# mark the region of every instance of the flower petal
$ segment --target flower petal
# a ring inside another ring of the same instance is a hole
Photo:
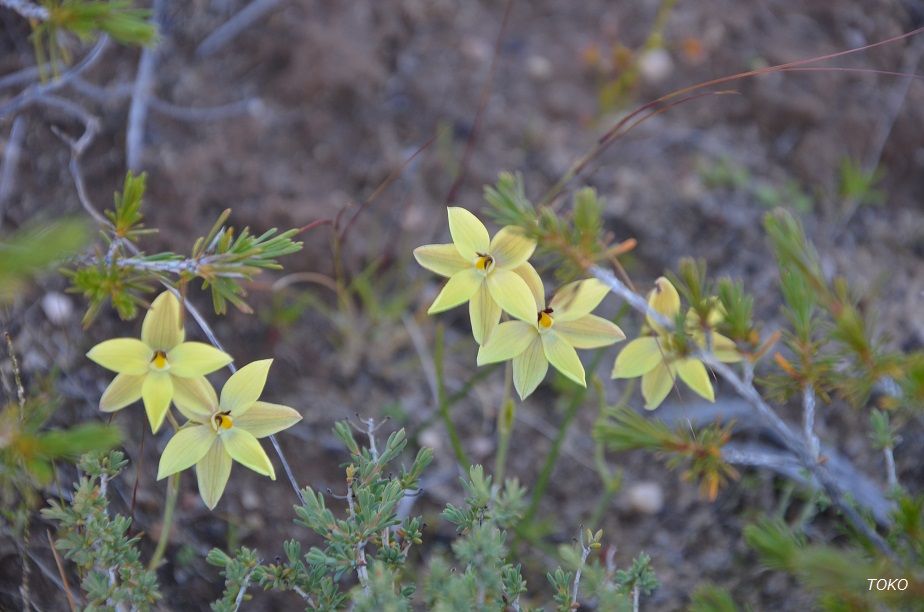
[[[649,306],[667,318],[673,321],[680,309],[680,297],[676,289],[668,279],[664,277],[659,277],[655,282],[655,288],[648,294],[648,302]],[[648,323],[654,330],[662,330],[661,326],[648,317]]]
[[[714,402],[714,390],[710,380],[708,372],[702,362],[693,358],[686,358],[676,363],[676,371],[680,378],[697,394],[711,402]]]
[[[207,453],[196,465],[196,471],[199,491],[205,505],[211,510],[216,506],[224,491],[231,472],[232,458],[221,444],[213,444]]]
[[[522,321],[509,321],[500,324],[493,332],[490,340],[479,348],[477,362],[478,366],[509,360],[523,353],[538,337],[538,331],[536,327]]]
[[[573,347],[579,349],[591,349],[610,345],[625,339],[625,334],[617,325],[601,317],[594,315],[586,315],[575,320],[559,321],[556,317],[553,329]]]
[[[484,276],[473,267],[462,270],[451,276],[428,310],[428,314],[435,314],[455,307],[469,300],[473,296],[484,281]]]
[[[261,438],[275,433],[290,427],[302,419],[302,415],[294,409],[288,406],[260,401],[256,401],[252,407],[234,421],[232,426],[241,428],[247,431],[257,438]]]
[[[712,336],[713,354],[720,362],[729,363],[735,363],[740,362],[743,358],[741,354],[737,349],[736,343],[731,339],[721,334],[713,332]]]
[[[201,460],[209,451],[218,436],[208,425],[194,425],[179,429],[167,444],[161,456],[158,468],[158,480],[192,466]]]
[[[645,408],[649,410],[654,410],[660,405],[673,388],[674,382],[672,373],[668,366],[662,362],[656,367],[642,376],[642,392],[643,396],[646,401]]]
[[[164,291],[153,302],[144,319],[142,326],[141,339],[154,350],[168,351],[184,340],[185,336],[180,315],[180,305],[175,295],[170,291]]]
[[[142,397],[147,415],[153,432],[157,432],[161,426],[168,410],[174,392],[172,378],[167,371],[151,371],[146,376],[142,388]]]
[[[232,427],[221,434],[220,439],[226,451],[236,461],[260,474],[268,476],[275,481],[275,473],[269,458],[256,438],[249,432],[239,427]]]
[[[659,343],[655,337],[641,337],[629,342],[622,350],[616,358],[612,372],[612,378],[634,378],[649,372],[665,359]]]
[[[172,375],[185,378],[201,376],[211,373],[227,365],[233,361],[231,356],[209,344],[198,342],[182,342],[167,352],[167,361],[170,366],[170,371]]]
[[[99,406],[101,411],[108,412],[114,412],[139,400],[142,396],[142,386],[146,375],[140,375],[118,374],[109,385],[101,397]]]
[[[476,342],[481,345],[488,341],[494,330],[497,326],[501,315],[501,309],[491,296],[487,288],[486,283],[482,283],[479,288],[471,298],[469,304],[469,309],[473,336]]]
[[[173,402],[182,415],[190,420],[207,423],[212,414],[218,410],[219,403],[215,390],[204,376],[190,378],[173,378],[174,393]]]
[[[490,241],[488,232],[482,222],[469,211],[460,207],[447,207],[449,227],[453,242],[462,258],[469,262],[474,263],[479,253],[486,255],[489,251]]]
[[[582,317],[591,313],[609,293],[609,288],[597,279],[587,279],[566,284],[557,292],[548,305],[554,310],[554,321],[571,321]]]
[[[413,251],[414,257],[419,264],[426,269],[442,276],[449,277],[461,270],[472,266],[472,262],[464,259],[454,244],[432,244],[418,247]]]
[[[548,369],[548,361],[543,350],[543,346],[540,338],[535,338],[533,342],[519,355],[513,359],[513,379],[514,385],[521,399],[525,398],[532,394],[545,377]]]
[[[98,364],[108,369],[122,374],[139,375],[145,374],[149,369],[149,365],[154,353],[150,347],[140,340],[133,338],[117,338],[104,341],[96,345],[87,353],[87,357]]]
[[[513,269],[513,271],[523,278],[529,287],[534,297],[536,303],[538,307],[537,312],[545,308],[545,290],[541,278],[533,266],[527,262]]]
[[[511,270],[495,269],[486,276],[488,289],[497,304],[512,316],[528,323],[532,323],[536,321],[539,308],[530,288],[521,276]]]
[[[229,378],[222,389],[219,404],[220,408],[224,411],[230,411],[230,414],[234,419],[245,413],[259,398],[263,391],[273,359],[257,360],[244,366]]]
[[[564,375],[579,385],[586,387],[585,372],[581,361],[574,348],[570,345],[553,329],[541,335],[544,352],[549,362]]]
[[[508,269],[516,268],[525,263],[536,249],[536,241],[526,236],[521,227],[507,226],[497,232],[489,245],[489,253],[494,259],[496,267]]]

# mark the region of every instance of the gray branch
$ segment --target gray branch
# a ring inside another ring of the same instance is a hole
[[[0,5],[8,8],[17,13],[24,18],[29,20],[46,21],[49,19],[50,15],[48,11],[45,7],[34,4],[26,0],[0,0]]]
[[[256,21],[275,8],[281,0],[254,0],[209,35],[198,47],[196,51],[197,57],[203,58],[216,52],[247,29]]]
[[[126,150],[127,166],[130,171],[137,171],[140,167],[144,141],[145,125],[149,100],[152,91],[154,76],[154,71],[157,61],[159,45],[154,44],[143,48],[139,62],[137,74],[132,93],[132,103],[129,111],[128,126],[126,136]],[[153,7],[153,21],[158,24],[162,22],[165,6],[164,0],[155,0]]]
[[[803,438],[795,433],[790,427],[763,398],[751,381],[750,376],[743,379],[730,367],[717,359],[711,352],[699,350],[694,355],[732,386],[736,393],[748,402],[761,418],[780,438],[784,447],[790,451],[803,467],[807,469],[818,482],[820,486],[849,522],[883,553],[893,559],[895,555],[888,543],[863,518],[845,496],[845,492],[824,466],[814,459]],[[598,266],[591,266],[589,273],[608,286],[612,292],[624,298],[632,307],[668,329],[673,329],[673,323],[649,306],[645,300],[626,286],[611,272]]]

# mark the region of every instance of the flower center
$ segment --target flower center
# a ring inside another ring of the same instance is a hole
[[[494,266],[494,260],[491,256],[486,254],[478,253],[478,258],[475,262],[475,267],[479,270],[486,273],[490,272]]]
[[[233,420],[228,412],[224,412],[213,415],[213,419],[216,430],[221,429],[230,429],[233,425]]]
[[[156,351],[150,363],[152,368],[158,370],[163,370],[169,367],[165,351]]]
[[[547,308],[542,311],[538,313],[537,322],[540,328],[547,329],[551,328],[554,322],[551,313],[555,312],[551,308]]]

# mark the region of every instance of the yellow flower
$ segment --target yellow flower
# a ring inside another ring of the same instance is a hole
[[[166,291],[155,299],[142,324],[141,339],[129,338],[111,339],[95,345],[86,356],[103,367],[119,373],[101,396],[100,409],[106,412],[114,412],[142,398],[152,431],[156,432],[161,427],[172,400],[188,394],[196,380],[229,364],[233,360],[230,356],[208,344],[197,342],[184,342],[185,334],[181,323],[179,302],[172,292]]]
[[[546,307],[541,281],[530,284],[537,313],[527,321],[520,320],[501,323],[489,341],[479,349],[477,360],[478,366],[513,359],[513,381],[519,395],[523,400],[534,391],[546,375],[549,363],[579,385],[586,386],[584,369],[575,349],[590,349],[609,345],[626,338],[621,329],[611,322],[591,313],[608,293],[608,288],[596,278],[567,284],[554,296]]]
[[[534,316],[534,304],[527,281],[534,282],[538,277],[536,271],[527,261],[536,248],[535,242],[523,235],[520,229],[512,226],[503,228],[491,239],[486,228],[471,212],[459,207],[448,207],[450,233],[454,243],[426,245],[414,249],[414,255],[420,266],[450,279],[428,309],[429,314],[445,311],[468,301],[473,335],[478,345],[487,342],[492,332],[499,322],[502,309],[517,318],[526,319]]]
[[[263,475],[275,480],[275,473],[269,458],[257,439],[265,437],[292,426],[302,418],[298,412],[287,406],[259,401],[272,360],[268,359],[250,363],[231,376],[223,388],[219,399],[210,383],[203,378],[194,387],[192,392],[176,402],[177,407],[190,421],[178,430],[166,446],[160,460],[157,479],[161,479],[195,465],[200,495],[208,508],[213,509],[224,492],[230,473],[233,460]]]
[[[697,394],[710,401],[714,401],[714,392],[708,372],[702,362],[694,357],[676,354],[672,336],[649,316],[648,325],[656,335],[641,337],[629,342],[617,357],[612,373],[612,378],[627,378],[642,377],[642,390],[646,409],[653,410],[661,404],[674,386],[674,381],[678,377]],[[669,280],[661,276],[655,282],[655,288],[648,294],[648,305],[671,321],[675,321],[681,307],[679,294]],[[733,362],[741,359],[732,340],[713,331],[713,354],[722,362]],[[700,328],[691,332],[694,340],[700,347],[705,348],[705,336]],[[695,321],[699,318],[688,316],[688,321]]]

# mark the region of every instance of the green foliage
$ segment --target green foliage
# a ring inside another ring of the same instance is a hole
[[[708,583],[697,588],[692,597],[690,608],[690,612],[737,612],[738,609],[729,593],[724,589]]]
[[[754,195],[758,202],[767,208],[785,208],[800,214],[806,214],[811,213],[814,207],[814,201],[811,195],[805,192],[797,181],[791,179],[786,181],[780,186],[769,183],[759,183],[754,190]]]
[[[49,501],[50,507],[41,511],[44,517],[58,524],[55,547],[77,567],[88,610],[101,610],[125,607],[143,610],[152,609],[159,596],[155,573],[142,566],[137,545],[140,538],[127,536],[132,520],[122,515],[109,516],[106,494],[109,481],[117,476],[127,463],[121,452],[113,451],[107,454],[94,453],[83,457],[79,466],[84,475],[75,485],[73,500],[66,504],[53,499]]]
[[[10,302],[22,293],[25,281],[79,251],[89,240],[89,229],[86,223],[78,220],[62,220],[41,224],[37,224],[23,228],[0,241],[0,304]]]
[[[746,292],[742,283],[726,278],[721,278],[717,284],[717,293],[723,314],[723,318],[717,327],[718,331],[736,342],[740,346],[748,343],[757,346],[759,338],[759,334],[755,328],[753,317],[754,298]]]
[[[211,603],[211,609],[216,612],[236,612],[242,602],[250,599],[247,589],[259,567],[259,560],[255,551],[246,547],[240,547],[233,558],[218,549],[212,549],[207,555],[206,559],[209,564],[222,568],[221,574],[224,578],[225,584],[221,598]]]
[[[253,550],[240,549],[233,557],[216,549],[209,553],[208,562],[222,568],[226,583],[222,598],[212,606],[216,610],[234,609],[235,602],[246,600],[248,586],[261,586],[266,590],[295,591],[311,610],[338,610],[349,602],[353,610],[398,611],[419,609],[417,598],[433,611],[527,609],[521,602],[528,590],[519,564],[512,562],[506,534],[523,518],[526,492],[514,479],[507,479],[501,487],[479,466],[473,466],[461,481],[465,496],[463,506],[447,505],[441,516],[454,525],[458,534],[447,554],[436,553],[416,580],[407,580],[418,573],[407,566],[410,548],[421,543],[423,526],[421,517],[396,518],[396,504],[406,496],[415,494],[420,476],[433,457],[428,448],[420,450],[410,468],[403,468],[396,475],[388,471],[407,446],[403,430],[391,434],[381,450],[375,443],[375,425],[367,420],[360,429],[368,438],[369,446],[360,446],[347,422],[336,423],[334,431],[351,455],[345,467],[346,496],[322,495],[310,487],[303,490],[304,503],[295,507],[295,522],[311,529],[325,541],[304,554],[302,545],[294,539],[283,543],[284,557],[271,564],[262,564]],[[658,586],[646,554],[641,555],[623,572],[571,549],[563,549],[562,561],[571,571],[558,568],[549,573],[567,587],[567,610],[572,609],[570,599],[576,571],[582,570],[587,592],[581,600],[599,603],[599,609],[629,610],[632,591],[646,594]],[[585,552],[601,548],[603,532],[587,533]],[[328,497],[346,509],[340,517],[328,504]],[[356,575],[356,586],[347,592],[342,589],[351,580]]]
[[[117,428],[99,423],[86,423],[66,429],[47,429],[47,423],[58,407],[58,401],[40,396],[29,398],[22,407],[12,403],[0,411],[0,486],[5,508],[15,508],[19,502],[31,507],[36,487],[49,484],[53,479],[53,463],[59,460],[75,461],[85,453],[93,451],[107,451],[120,443],[121,435]]]
[[[848,201],[852,201],[859,205],[880,205],[884,203],[886,196],[885,192],[877,188],[883,179],[885,174],[883,170],[877,167],[871,171],[865,170],[861,163],[846,156],[842,161],[839,170],[839,196]]]
[[[586,187],[575,193],[573,211],[569,214],[561,214],[549,206],[537,207],[526,197],[522,176],[505,172],[500,174],[495,185],[485,187],[484,197],[490,208],[489,214],[499,226],[517,226],[523,229],[526,235],[537,240],[539,253],[556,262],[555,273],[559,280],[563,282],[583,277],[585,268],[594,263],[612,259],[631,248],[634,242],[612,245],[610,236],[605,232],[602,214],[603,207],[595,190]]]
[[[746,167],[736,163],[728,157],[722,157],[712,161],[700,161],[697,166],[699,177],[708,189],[745,189],[751,181],[751,176]]]
[[[94,257],[64,272],[71,279],[71,291],[82,294],[90,304],[84,318],[84,324],[89,325],[107,303],[111,303],[122,319],[133,319],[146,302],[144,297],[159,283],[169,278],[183,286],[195,279],[201,280],[203,290],[210,290],[215,313],[225,314],[228,302],[243,312],[252,312],[243,298],[245,293],[244,283],[251,281],[263,270],[281,269],[278,258],[300,251],[303,244],[292,239],[299,233],[294,229],[279,233],[275,228],[260,234],[252,234],[249,228],[238,231],[226,224],[231,210],[226,210],[220,215],[208,234],[194,242],[189,258],[169,251],[147,255],[136,244],[139,238],[154,231],[144,227],[142,210],[147,176],[127,174],[121,194],[116,194],[113,209],[105,212],[110,225],[102,230],[106,245],[105,254],[100,249]]]
[[[780,354],[776,359],[783,373],[766,378],[769,394],[779,400],[798,394],[804,386],[811,385],[825,401],[831,392],[835,392],[855,406],[865,405],[877,386],[887,390],[880,400],[881,407],[919,409],[916,400],[922,397],[921,381],[924,376],[921,353],[902,354],[888,349],[875,331],[874,314],[865,309],[845,278],[839,277],[830,280],[823,274],[819,258],[798,221],[785,211],[775,211],[766,215],[764,224],[779,265],[781,287],[786,303],[784,312],[791,326],[784,334],[792,359]]]
[[[711,499],[715,498],[720,487],[728,480],[737,476],[737,472],[722,459],[721,450],[730,438],[731,432],[730,426],[714,425],[695,431],[683,426],[672,429],[659,420],[646,418],[627,407],[619,407],[607,413],[595,427],[593,436],[612,450],[621,451],[645,449],[667,457],[667,465],[672,469],[684,467],[683,478],[699,483],[702,494]]]
[[[875,449],[880,450],[890,449],[895,446],[897,430],[891,425],[888,413],[878,410],[873,410],[870,414],[870,439],[872,444]]]
[[[143,216],[141,209],[147,183],[147,176],[145,172],[137,176],[130,171],[126,175],[122,193],[115,193],[113,209],[105,211],[106,216],[112,224],[114,237],[135,241],[144,234],[155,233],[157,229],[145,229],[142,223]]]
[[[876,555],[861,547],[835,547],[824,544],[809,544],[804,536],[794,531],[781,521],[766,519],[745,528],[745,538],[748,544],[756,550],[767,567],[793,574],[817,597],[823,609],[830,610],[857,609],[877,609],[883,605],[896,610],[918,610],[924,591],[924,570],[914,552],[893,560]],[[906,579],[907,583],[904,589],[879,590],[870,586],[869,580],[878,578]],[[921,504],[907,504],[904,511],[913,513],[916,517],[914,521],[898,520],[896,524],[901,528],[910,524],[920,525]]]
[[[86,328],[93,322],[107,302],[111,304],[122,320],[133,320],[137,315],[140,307],[145,306],[146,302],[143,296],[153,291],[155,287],[151,274],[146,271],[139,271],[129,266],[122,265],[119,260],[109,259],[98,253],[96,261],[71,269],[62,270],[63,274],[69,278],[71,285],[69,292],[81,294],[89,304],[83,318],[83,324]]]
[[[148,45],[156,40],[157,32],[155,26],[148,21],[150,10],[135,8],[130,0],[42,0],[41,5],[47,12],[47,20],[33,20],[33,41],[37,63],[41,67],[49,60],[56,75],[59,62],[69,63],[71,58],[66,45],[61,44],[62,34],[69,33],[84,41],[95,39],[104,33],[124,45]]]

